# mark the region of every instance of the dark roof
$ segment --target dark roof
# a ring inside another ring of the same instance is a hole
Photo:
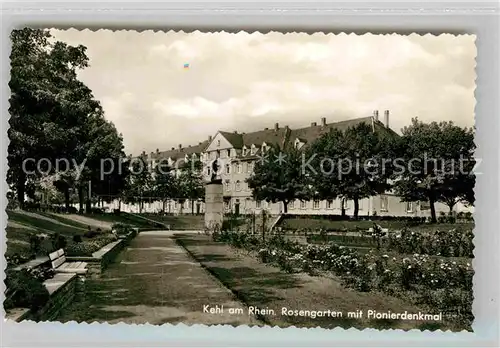
[[[400,136],[390,128],[386,128],[382,122],[374,120],[372,116],[353,119],[331,123],[324,126],[320,124],[298,129],[291,129],[286,126],[275,129],[267,129],[249,133],[239,133],[219,131],[222,136],[229,141],[234,148],[240,149],[246,145],[248,149],[253,144],[259,147],[264,143],[271,145],[282,145],[298,138],[307,144],[311,143],[332,129],[336,129],[344,131],[350,127],[354,127],[360,124],[365,123],[373,126],[376,131],[392,136]],[[190,155],[195,153],[198,154],[204,151],[211,143],[207,140],[197,145],[186,147],[151,154],[154,159],[162,158],[183,159],[186,154]],[[250,157],[250,153],[246,156],[241,155],[237,157]]]
[[[298,138],[307,143],[310,143],[319,138],[324,134],[329,132],[332,129],[337,129],[341,131],[346,131],[349,127],[353,127],[358,125],[364,123],[371,125],[372,117],[366,117],[331,123],[324,126],[320,124],[315,126],[311,126],[299,129],[292,130],[290,138],[294,139]]]
[[[223,131],[219,131],[219,132],[225,139],[229,141],[234,148],[242,148],[243,146],[243,135],[238,133],[232,133]]]
[[[199,154],[205,150],[209,143],[207,139],[206,141],[199,143],[198,145],[185,147],[181,148],[177,148],[173,150],[163,151],[156,153],[152,153],[153,159],[170,158],[174,160],[184,158],[186,154],[189,155],[195,154]]]

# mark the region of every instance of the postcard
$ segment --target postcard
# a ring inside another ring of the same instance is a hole
[[[475,35],[380,35],[280,33],[170,32],[19,28],[12,32],[8,166],[8,214],[4,306],[8,320],[145,324],[214,324],[332,329],[337,328],[472,331],[475,178],[475,110]]]

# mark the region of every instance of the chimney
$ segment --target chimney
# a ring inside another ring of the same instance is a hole
[[[264,128],[264,130],[268,130],[270,128],[265,127],[267,128]]]
[[[208,141],[211,142],[212,141],[212,137],[210,134],[208,137]]]
[[[171,150],[175,150],[174,146],[173,148],[172,146]]]
[[[200,141],[198,145],[202,145],[202,141],[201,143]]]
[[[179,144],[178,146],[179,150],[182,149],[182,144]]]
[[[158,153],[159,155],[159,151],[160,152],[158,148],[156,150],[157,155]]]
[[[326,118],[324,117],[322,118],[321,119],[321,124],[322,126],[326,126]]]
[[[238,134],[236,130],[232,132],[235,134]]]
[[[373,116],[376,122],[377,120],[378,122],[379,116],[379,112],[378,110],[374,110],[373,112]]]
[[[279,127],[279,123],[275,123],[274,130],[277,131],[278,131]]]
[[[312,122],[311,125],[311,127],[317,126],[317,123],[316,122]]]
[[[386,128],[389,128],[389,110],[385,110],[384,113],[384,123]]]

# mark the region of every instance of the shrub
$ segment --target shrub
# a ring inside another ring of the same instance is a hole
[[[99,234],[95,231],[90,230],[88,231],[84,234],[84,237],[89,238],[93,238],[97,236]]]
[[[7,289],[4,304],[4,308],[7,309],[19,307],[20,308],[29,308],[35,311],[45,305],[49,299],[49,293],[44,284],[27,270],[25,269],[18,271],[7,271],[5,282]]]
[[[33,233],[29,235],[30,253],[35,254],[33,255],[38,255],[41,250],[42,238],[34,233]]]
[[[119,235],[125,235],[132,231],[133,227],[131,225],[120,223],[116,223],[112,225],[112,231]]]
[[[34,258],[35,255],[31,255],[21,254],[16,253],[10,256],[6,256],[7,266],[9,268],[17,266],[21,264],[25,263]]]
[[[51,235],[51,240],[52,248],[55,252],[55,250],[63,249],[66,247],[67,243],[66,238],[58,233],[54,233],[56,234]]]
[[[66,254],[69,256],[86,256],[90,257],[92,254],[111,242],[118,240],[114,235],[110,234],[105,234],[94,238],[91,240],[82,241],[81,243],[74,243],[69,245],[66,249]]]
[[[88,243],[84,242],[80,243],[75,243],[68,246],[65,251],[67,256],[84,256],[91,257],[93,253],[94,252],[92,248]]]
[[[81,243],[82,241],[82,237],[79,235],[74,235],[73,238],[73,242],[76,243]]]

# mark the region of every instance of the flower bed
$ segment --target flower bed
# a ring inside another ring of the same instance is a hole
[[[362,291],[380,291],[410,300],[415,303],[428,306],[430,311],[435,310],[444,313],[448,319],[470,326],[473,320],[472,311],[472,283],[473,271],[470,264],[466,262],[450,261],[418,255],[410,257],[390,257],[374,250],[362,256],[354,250],[334,244],[322,245],[305,245],[286,240],[282,236],[276,235],[264,241],[255,236],[248,234],[222,231],[213,235],[214,240],[227,243],[235,247],[254,251],[262,262],[276,265],[286,272],[306,272],[312,275],[320,273],[325,274],[332,274],[341,278],[344,285]]]
[[[446,257],[473,257],[473,236],[472,229],[454,229],[447,231],[434,231],[430,233],[417,233],[404,228],[402,231],[394,234],[390,234],[387,243],[387,249],[406,254],[419,254],[436,255]]]
[[[92,239],[83,240],[80,242],[75,242],[67,246],[65,250],[67,256],[86,256],[90,257],[97,251],[108,244],[119,239],[114,235],[110,233],[109,234],[105,234],[91,238]]]

